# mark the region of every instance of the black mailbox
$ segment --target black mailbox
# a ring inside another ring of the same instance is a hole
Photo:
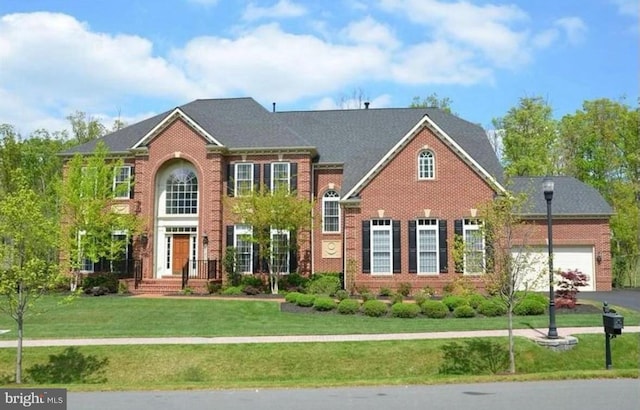
[[[620,335],[624,326],[624,317],[616,313],[603,313],[603,324],[605,329],[605,333],[610,334]]]

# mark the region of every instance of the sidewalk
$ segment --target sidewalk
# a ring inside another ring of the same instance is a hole
[[[507,330],[497,330],[445,332],[418,333],[380,334],[320,335],[280,336],[213,337],[169,337],[147,338],[105,338],[83,339],[28,339],[23,341],[23,347],[70,346],[103,345],[143,345],[194,344],[212,345],[231,344],[289,343],[342,342],[367,341],[418,340],[467,338],[480,337],[507,337]],[[558,333],[560,337],[582,334],[604,334],[602,327],[575,327],[573,328],[559,328]],[[548,329],[543,329],[514,329],[514,335],[533,339],[544,338]],[[16,340],[0,341],[0,348],[14,348],[18,345]],[[640,326],[629,326],[624,328],[622,336],[629,333],[640,333]]]

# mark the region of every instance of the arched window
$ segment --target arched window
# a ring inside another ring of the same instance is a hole
[[[327,233],[338,232],[340,231],[340,218],[339,195],[335,190],[327,190],[323,196],[322,201],[323,232]]]
[[[428,150],[424,150],[419,153],[418,160],[418,173],[419,179],[435,179],[435,164],[434,155],[432,151]]]
[[[198,187],[197,178],[194,172],[186,168],[178,168],[170,174],[166,181],[166,198],[165,202],[166,210],[166,214],[197,214],[198,194]]]

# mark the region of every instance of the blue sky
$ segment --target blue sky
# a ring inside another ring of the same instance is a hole
[[[86,1],[82,0],[0,0],[0,123],[11,123],[25,136],[38,127],[53,131],[69,127],[64,117],[79,109],[109,124],[117,117],[131,123],[198,98],[253,97],[269,110],[275,101],[279,110],[331,109],[356,106],[350,99],[356,94],[371,102],[371,108],[408,106],[414,97],[433,94],[453,100],[452,109],[462,117],[490,129],[492,119],[502,116],[524,96],[541,96],[549,102],[557,119],[580,108],[586,99],[626,97],[626,103],[636,106],[638,99],[638,36],[638,0],[453,0],[175,0],[169,1],[135,0]]]

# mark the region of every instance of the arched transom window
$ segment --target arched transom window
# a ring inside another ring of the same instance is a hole
[[[419,153],[418,158],[418,171],[419,179],[435,179],[435,164],[434,155],[432,151],[428,150],[424,150]]]
[[[178,168],[170,174],[166,181],[166,199],[165,203],[166,209],[166,214],[197,214],[198,196],[198,185],[197,178],[194,172],[187,168]]]
[[[323,195],[322,202],[323,231],[324,233],[335,232],[340,232],[340,217],[339,194],[334,190],[329,190]]]

